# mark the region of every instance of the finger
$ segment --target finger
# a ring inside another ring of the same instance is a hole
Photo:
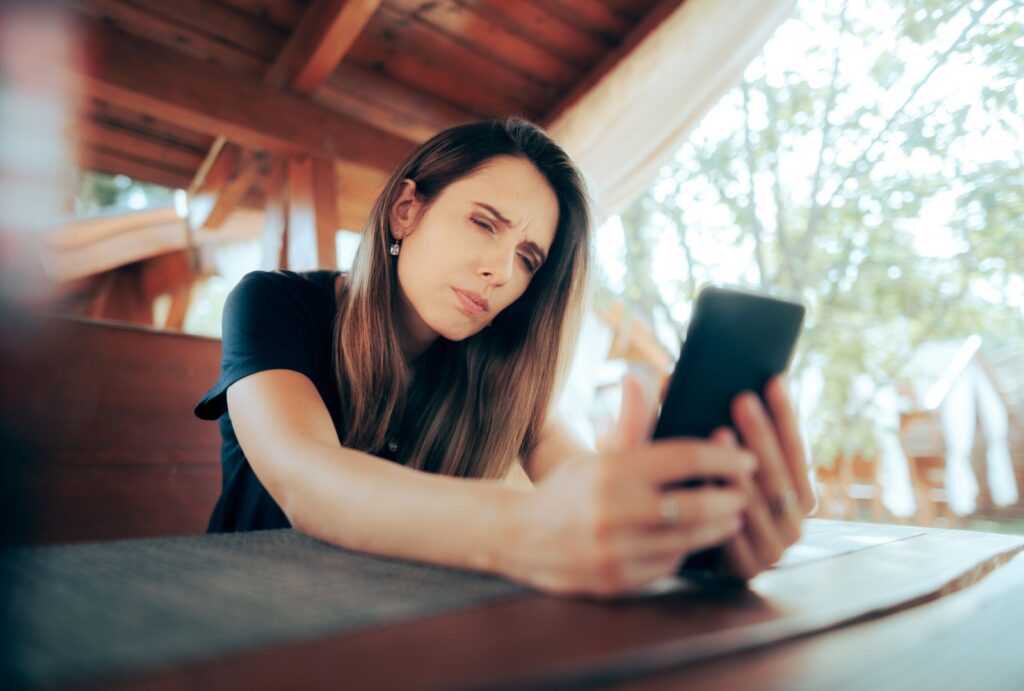
[[[739,445],[735,435],[731,428],[727,427],[718,427],[712,434],[710,438],[712,442],[726,447],[733,448],[738,447]]]
[[[756,558],[755,572],[759,572],[777,561],[789,542],[782,536],[777,522],[773,518],[769,510],[767,502],[761,489],[754,480],[749,480],[743,488],[747,492],[748,505],[746,510],[743,534],[748,541]]]
[[[704,486],[700,488],[654,492],[626,516],[627,525],[631,528],[635,527],[648,528],[672,528],[678,526],[690,526],[707,521],[715,521],[727,518],[738,518],[747,505],[747,497],[737,488],[720,488],[712,486]]]
[[[613,439],[612,448],[616,451],[624,451],[636,448],[649,440],[651,424],[654,416],[654,404],[653,397],[648,393],[636,374],[630,373],[623,378],[622,385],[622,400],[619,420]]]
[[[740,477],[749,476],[756,464],[753,454],[745,449],[728,448],[699,439],[668,439],[655,441],[634,462],[637,470],[653,484],[658,486],[691,480],[720,479],[734,485]]]
[[[809,480],[807,457],[799,425],[799,419],[785,385],[785,379],[780,375],[771,380],[766,389],[766,398],[779,435],[785,457],[789,462],[792,479],[802,508],[805,514],[811,511],[816,503],[813,490]]]
[[[747,582],[762,571],[762,567],[754,550],[744,531],[740,531],[723,545],[726,563],[726,573]]]
[[[635,530],[628,533],[621,533],[613,538],[614,549],[626,560],[647,560],[673,556],[680,562],[686,555],[711,546],[720,545],[738,533],[742,526],[742,521],[738,515],[731,515],[684,528]]]
[[[746,392],[736,397],[733,403],[733,415],[745,446],[756,454],[760,463],[755,477],[760,485],[784,541],[789,545],[800,537],[799,500],[790,477],[789,467],[783,456],[782,450],[773,423],[756,395]]]

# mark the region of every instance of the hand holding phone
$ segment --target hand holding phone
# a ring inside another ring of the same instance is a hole
[[[681,353],[670,382],[654,433],[654,439],[685,437],[708,439],[717,430],[724,428],[736,429],[732,406],[737,396],[747,390],[762,397],[770,378],[787,370],[801,329],[805,308],[798,303],[737,289],[712,286],[702,290],[696,302]],[[719,548],[693,554],[682,563],[678,574],[685,576],[707,576],[721,573],[725,556]],[[680,486],[693,486],[701,484],[692,480]],[[719,479],[711,477],[703,482],[721,483]]]

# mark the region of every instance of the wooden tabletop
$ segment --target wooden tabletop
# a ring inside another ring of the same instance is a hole
[[[139,689],[269,689],[292,688],[424,689],[605,687],[618,689],[803,688],[861,688],[869,678],[871,688],[1010,688],[1024,682],[1024,663],[1013,662],[1024,618],[1024,554],[1024,536],[810,520],[806,523],[804,539],[788,552],[778,567],[755,578],[749,589],[664,582],[645,595],[604,602],[529,594],[502,602],[375,627],[196,660],[169,662],[130,677],[104,681],[102,688]]]

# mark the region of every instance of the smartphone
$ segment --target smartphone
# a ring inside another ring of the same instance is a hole
[[[731,287],[707,286],[698,295],[678,361],[672,375],[653,435],[655,439],[684,437],[707,438],[719,427],[734,427],[729,407],[734,398],[743,391],[753,391],[763,398],[765,386],[770,379],[788,368],[801,330],[806,309],[801,303]],[[713,575],[720,567],[721,549],[713,548],[689,556],[680,566],[679,575],[689,577],[705,577]],[[673,487],[693,487],[715,479],[683,481]]]

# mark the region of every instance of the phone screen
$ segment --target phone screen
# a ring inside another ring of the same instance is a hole
[[[686,437],[707,438],[718,427],[733,427],[730,406],[734,398],[743,391],[753,391],[762,397],[767,381],[788,368],[802,325],[806,309],[799,303],[732,288],[709,286],[699,294],[676,367],[672,375],[654,433],[654,439]],[[692,555],[684,561],[678,573],[689,576],[716,570],[721,555],[716,548]],[[701,481],[691,481],[678,486],[693,486]]]

